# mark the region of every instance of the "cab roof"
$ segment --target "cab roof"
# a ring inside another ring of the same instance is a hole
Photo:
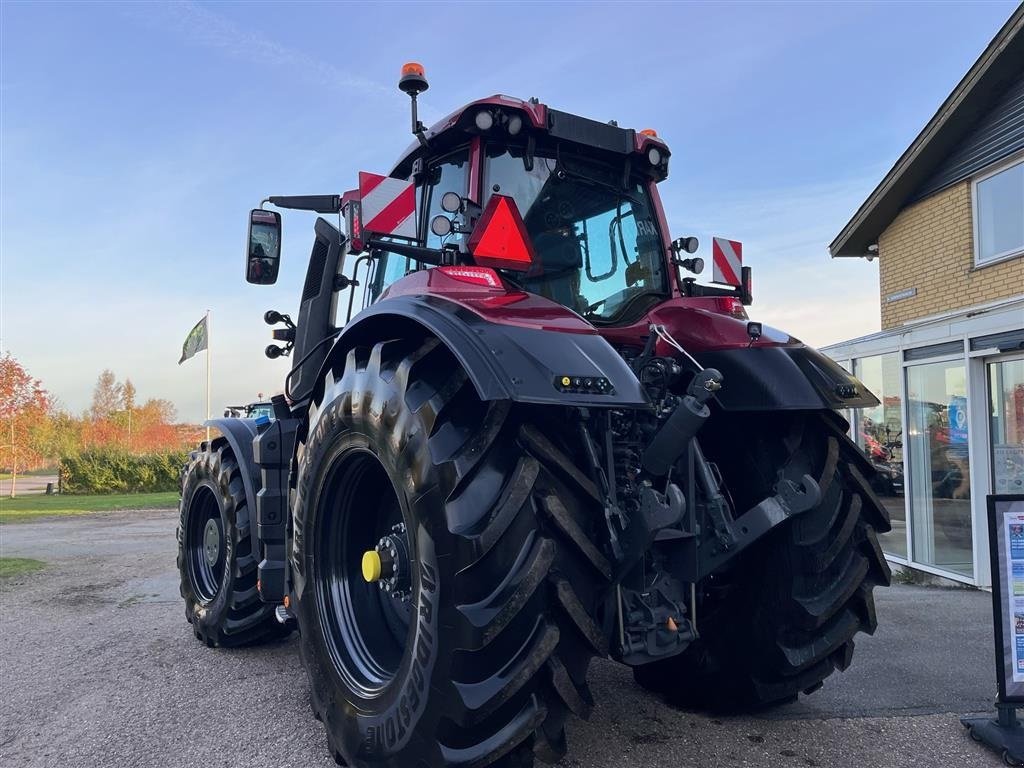
[[[552,137],[619,154],[645,153],[649,145],[656,145],[666,160],[670,154],[666,143],[657,136],[620,127],[613,121],[605,123],[553,109],[535,99],[525,100],[501,94],[496,94],[469,103],[454,111],[425,130],[426,148],[418,139],[408,146],[392,170],[391,176],[407,177],[415,160],[426,155],[435,156],[462,143],[472,135],[487,135],[474,124],[475,117],[481,110],[518,115],[524,120],[524,132],[545,134]]]

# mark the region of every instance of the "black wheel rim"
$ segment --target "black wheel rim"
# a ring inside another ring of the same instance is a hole
[[[215,599],[223,580],[226,551],[223,520],[220,506],[212,489],[206,486],[199,486],[191,498],[187,518],[185,545],[188,576],[194,593],[202,602],[210,602]]]
[[[325,645],[334,667],[347,687],[366,699],[374,698],[387,688],[398,672],[409,644],[411,600],[393,596],[374,583],[367,583],[361,573],[362,554],[371,549],[398,524],[404,522],[401,505],[393,483],[377,456],[367,449],[349,449],[338,457],[326,475],[316,514],[313,578]]]

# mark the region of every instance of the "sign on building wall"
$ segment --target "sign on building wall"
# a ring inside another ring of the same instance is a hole
[[[949,436],[949,442],[952,444],[965,444],[968,439],[967,397],[957,396],[953,396],[948,406]]]
[[[915,297],[917,293],[916,287],[905,289],[886,295],[885,300],[888,303]]]

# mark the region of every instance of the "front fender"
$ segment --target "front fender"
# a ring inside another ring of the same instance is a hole
[[[433,295],[399,295],[382,300],[360,313],[345,329],[333,346],[318,379],[317,394],[322,387],[328,369],[344,359],[351,348],[424,330],[444,343],[463,367],[482,400],[505,399],[523,403],[586,407],[648,408],[649,400],[632,370],[608,342],[595,333],[572,332],[490,321],[457,300]]]
[[[253,439],[257,434],[256,419],[220,418],[206,421],[204,425],[218,430],[226,439],[234,454],[239,466],[248,507],[255,515],[256,505],[256,495],[262,485],[253,456]]]
[[[825,355],[803,344],[792,345],[723,349],[695,353],[695,358],[705,367],[712,367],[724,374],[723,386],[715,398],[726,411],[804,410],[870,408],[878,405],[879,401],[862,383]]]

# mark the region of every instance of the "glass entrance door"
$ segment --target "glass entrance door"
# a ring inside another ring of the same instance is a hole
[[[987,364],[991,448],[992,490],[993,494],[1024,494],[1024,357],[995,359]]]
[[[973,576],[971,492],[968,451],[968,416],[965,365],[961,359],[916,365],[906,368],[907,416],[907,444],[909,452],[911,535],[914,561],[968,576]]]

